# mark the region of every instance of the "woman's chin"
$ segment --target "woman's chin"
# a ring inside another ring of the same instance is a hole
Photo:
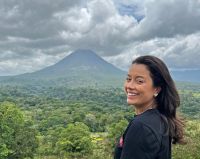
[[[134,105],[135,103],[135,102],[128,99],[127,100],[127,104],[130,105]]]

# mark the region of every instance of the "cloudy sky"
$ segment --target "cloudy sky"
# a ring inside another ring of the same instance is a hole
[[[0,75],[12,75],[35,71],[55,63],[71,53],[73,51],[77,49],[91,49],[108,61],[120,68],[126,70],[130,64],[132,59],[140,55],[151,54],[163,59],[171,69],[200,69],[200,0],[129,0],[49,0],[0,0]]]

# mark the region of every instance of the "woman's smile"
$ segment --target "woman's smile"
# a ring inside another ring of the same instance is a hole
[[[134,99],[139,96],[139,93],[133,92],[127,92],[127,98],[130,99]]]

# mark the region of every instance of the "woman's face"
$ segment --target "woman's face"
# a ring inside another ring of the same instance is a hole
[[[156,88],[154,86],[153,88],[153,83],[152,79],[150,75],[150,72],[145,65],[141,64],[132,64],[129,70],[126,81],[125,82],[125,91],[127,95],[127,103],[131,105],[133,105],[137,107],[144,107],[148,106],[154,102],[154,94],[158,92]]]

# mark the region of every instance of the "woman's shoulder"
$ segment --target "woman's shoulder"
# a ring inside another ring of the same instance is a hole
[[[138,121],[146,123],[155,121],[160,120],[160,114],[158,110],[156,109],[150,109],[141,114],[136,116],[134,120],[135,120],[136,123]]]
[[[140,115],[136,116],[134,120],[133,121],[133,126],[134,124],[136,125],[140,124],[144,126],[142,127],[147,127],[149,129],[157,136],[159,136],[159,137],[164,135],[165,133],[166,135],[166,123],[162,118],[162,116],[157,109],[153,109],[149,110]]]
[[[150,145],[154,144],[158,146],[159,144],[160,146],[161,139],[160,135],[158,135],[156,131],[155,131],[149,126],[147,124],[140,120],[134,120],[128,130],[126,135],[125,135],[126,140],[124,141],[132,141],[132,139],[135,144]]]

